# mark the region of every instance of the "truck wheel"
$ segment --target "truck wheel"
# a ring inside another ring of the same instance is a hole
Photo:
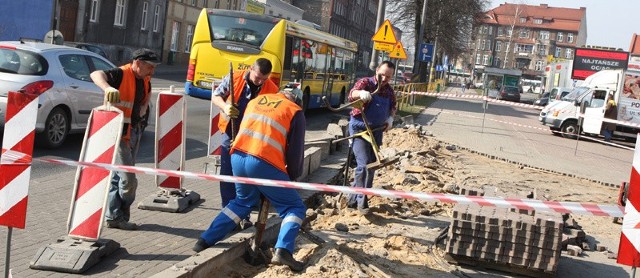
[[[564,123],[563,123],[561,127],[562,135],[565,138],[574,139],[577,137],[579,130],[577,123],[573,121],[568,121]]]

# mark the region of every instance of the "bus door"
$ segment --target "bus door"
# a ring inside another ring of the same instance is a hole
[[[604,117],[605,109],[605,101],[607,94],[607,90],[594,90],[585,97],[583,98],[582,102],[585,103],[585,108],[583,126],[582,128],[585,133],[600,134],[601,129]]]
[[[326,62],[326,73],[324,78],[322,94],[328,99],[331,104],[334,104],[336,101],[331,97],[335,97],[334,93],[332,95],[335,70],[335,52],[333,47],[327,45]]]

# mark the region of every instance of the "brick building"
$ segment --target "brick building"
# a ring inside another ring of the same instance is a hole
[[[546,4],[542,4],[538,6],[506,3],[486,12],[478,25],[473,28],[468,64],[473,65],[477,78],[485,66],[512,69],[518,69],[522,70],[524,78],[538,79],[543,75],[546,64],[552,60],[573,59],[575,48],[585,45],[587,38],[586,7],[581,7],[577,9],[571,8],[551,7]]]

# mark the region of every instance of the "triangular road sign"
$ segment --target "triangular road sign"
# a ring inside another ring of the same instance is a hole
[[[390,52],[389,58],[406,59],[407,59],[407,55],[401,42],[397,42],[395,45],[394,49]]]
[[[387,18],[384,22],[376,32],[372,38],[372,41],[383,43],[396,44],[396,39],[395,34],[393,30],[393,28],[389,20]]]

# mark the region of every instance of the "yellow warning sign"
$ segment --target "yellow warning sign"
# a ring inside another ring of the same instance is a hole
[[[372,38],[372,41],[376,42],[393,44],[395,45],[397,41],[396,40],[395,34],[393,30],[393,28],[389,20],[387,18],[384,22],[376,32]]]
[[[391,53],[394,49],[394,45],[392,44],[375,42],[373,48],[376,50],[387,52]]]
[[[406,59],[407,59],[407,55],[401,42],[397,42],[397,43],[394,48],[390,53],[389,58]]]

